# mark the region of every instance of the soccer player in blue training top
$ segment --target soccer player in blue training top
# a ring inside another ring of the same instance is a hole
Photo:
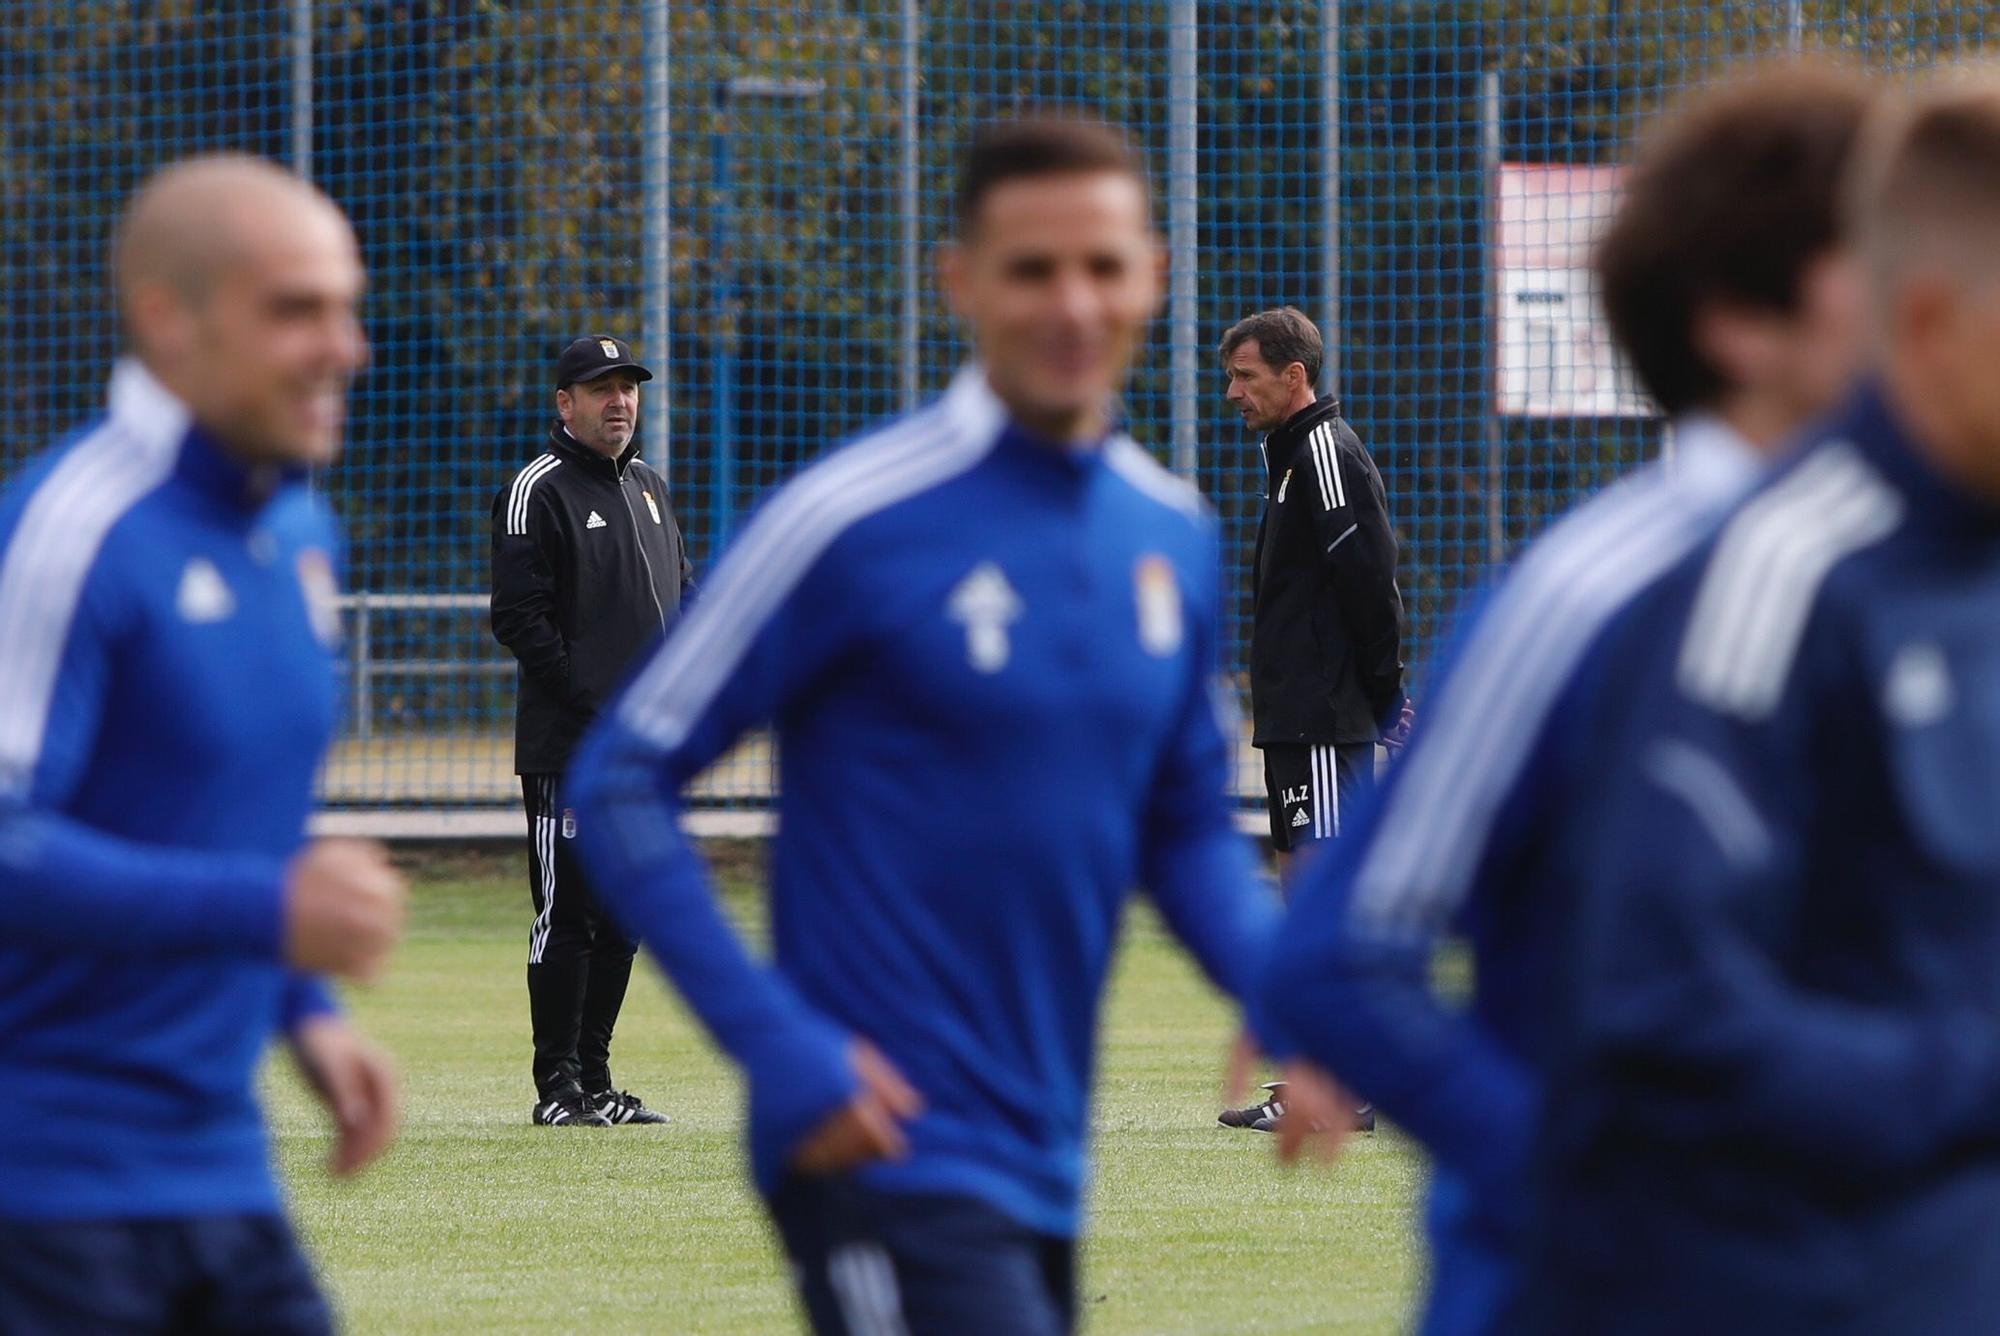
[[[326,197],[287,172],[255,159],[223,156],[168,167],[138,191],[119,226],[114,273],[132,354],[113,373],[108,414],[32,465],[0,499],[0,891],[10,906],[0,933],[0,1078],[9,1126],[0,1140],[0,1330],[15,1336],[78,1332],[320,1333],[332,1319],[282,1215],[253,1084],[267,1042],[281,1031],[338,1126],[332,1169],[350,1174],[382,1151],[395,1127],[394,1081],[385,1058],[342,1019],[315,971],[371,977],[401,925],[402,884],[373,845],[303,841],[315,773],[335,719],[335,534],[304,474],[336,453],[346,387],[366,351],[354,314],[363,274],[348,223]]]
[[[1618,611],[1715,526],[1728,503],[1755,482],[1761,461],[1846,389],[1858,361],[1859,300],[1839,227],[1838,184],[1873,93],[1863,77],[1836,67],[1810,64],[1763,70],[1696,94],[1652,127],[1594,260],[1610,323],[1648,390],[1674,421],[1674,454],[1601,495],[1537,542],[1470,625],[1433,695],[1426,723],[1350,851],[1306,872],[1265,990],[1275,1027],[1308,1058],[1333,1070],[1420,1139],[1436,1160],[1428,1219],[1433,1259],[1424,1331],[1461,1334],[1502,1329],[1531,1208],[1529,1165],[1543,1105],[1547,978],[1570,893],[1546,851],[1578,798],[1569,749],[1592,650]],[[1469,936],[1476,980],[1469,1009],[1434,995],[1430,966],[1442,936]],[[1280,1147],[1289,1156],[1308,1127],[1345,1121],[1304,1103],[1316,1086],[1294,1082]]]
[[[2000,621],[2000,70],[1932,87],[1865,135],[1852,197],[1851,229],[1868,288],[1870,375],[1841,413],[1636,606],[1609,643],[1601,703],[1583,716],[1591,761],[1566,833],[1582,892],[1552,1068],[1565,1098],[1548,1114],[1544,1218],[1528,1272],[1525,1327],[1543,1333],[1991,1333],[2000,1319]]]
[[[572,775],[583,854],[611,909],[632,925],[749,1080],[753,1170],[783,1237],[810,1321],[820,1331],[1064,1332],[1074,1324],[1072,1281],[1096,1014],[1121,910],[1139,884],[1221,988],[1240,996],[1276,915],[1225,800],[1235,734],[1216,692],[1220,561],[1213,521],[1195,494],[1116,428],[1113,405],[1161,296],[1164,263],[1139,162],[1122,134],[1096,123],[1051,117],[995,125],[974,140],[959,191],[956,240],[941,253],[943,286],[978,355],[939,402],[838,450],[778,492],[718,566],[701,599],[586,742]],[[678,789],[748,728],[773,721],[784,773],[772,860],[773,965],[754,963],[715,905],[704,867],[677,829]]]

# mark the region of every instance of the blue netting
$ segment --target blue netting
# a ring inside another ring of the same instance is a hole
[[[963,351],[929,287],[929,250],[944,226],[953,150],[972,121],[1025,102],[1070,102],[1130,125],[1148,147],[1177,244],[1182,299],[1162,324],[1129,397],[1137,435],[1195,474],[1223,512],[1238,587],[1261,500],[1256,451],[1222,401],[1211,350],[1222,329],[1254,308],[1293,302],[1319,318],[1330,338],[1329,380],[1382,467],[1406,547],[1404,580],[1419,680],[1450,606],[1491,564],[1570,504],[1658,447],[1650,420],[1603,415],[1561,386],[1579,376],[1564,327],[1530,324],[1534,415],[1496,412],[1496,316],[1516,292],[1496,263],[1496,180],[1517,165],[1567,168],[1614,162],[1633,119],[1734,55],[1804,43],[1845,48],[1884,68],[1910,68],[1981,45],[2000,25],[1983,3],[1588,2],[1083,4],[1080,0],[762,0],[592,5],[566,0],[134,5],[125,0],[5,0],[0,38],[0,340],[10,372],[0,462],[7,469],[90,412],[117,342],[101,261],[124,192],[155,166],[197,149],[248,148],[309,170],[354,216],[372,274],[366,315],[375,362],[358,388],[346,456],[324,479],[352,535],[354,722],[326,782],[329,800],[354,806],[507,804],[511,676],[483,629],[488,500],[536,448],[550,409],[552,355],[576,332],[617,331],[667,371],[641,422],[650,458],[665,460],[698,565],[755,499],[828,442],[939,388]],[[769,766],[752,751],[709,781],[715,802],[758,802]]]

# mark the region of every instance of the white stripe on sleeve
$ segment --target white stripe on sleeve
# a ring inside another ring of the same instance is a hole
[[[1702,823],[1724,856],[1737,868],[1754,868],[1768,859],[1775,844],[1766,823],[1735,777],[1712,755],[1676,738],[1656,741],[1643,761],[1644,769],[1659,787],[1679,798]]]
[[[1323,423],[1309,433],[1307,444],[1310,457],[1308,461],[1313,473],[1324,508],[1330,511],[1337,507],[1333,476],[1325,463],[1326,427]]]
[[[1321,482],[1321,490],[1327,509],[1332,510],[1345,506],[1344,481],[1338,462],[1338,445],[1330,423],[1323,423],[1312,433],[1313,452]]]
[[[722,559],[690,613],[635,680],[619,710],[621,721],[659,748],[678,747],[736,670],[763,628],[822,553],[853,524],[886,507],[942,483],[975,466],[990,450],[1003,423],[984,383],[961,375],[952,392],[936,405],[828,457],[785,486]]]
[[[527,522],[531,497],[535,484],[563,462],[555,454],[544,454],[528,464],[517,475],[510,489],[506,521],[506,533],[511,536],[523,536],[528,533]]]
[[[1376,934],[1416,934],[1441,928],[1462,902],[1500,811],[1584,655],[1614,614],[1703,538],[1717,499],[1691,493],[1655,466],[1615,486],[1552,530],[1500,589],[1467,638],[1460,661],[1432,703],[1424,737],[1402,760],[1403,773],[1355,873],[1354,917]]]
[[[1829,573],[1843,558],[1886,537],[1902,520],[1902,500],[1849,445],[1833,445],[1769,489],[1729,522],[1705,573],[1676,667],[1678,683],[1691,699],[1753,721],[1769,715],[1780,699],[1818,593]]]
[[[139,500],[168,477],[178,456],[179,438],[136,432],[115,419],[74,445],[37,486],[0,561],[0,792],[26,793],[40,758],[57,678],[85,583],[111,529]]]

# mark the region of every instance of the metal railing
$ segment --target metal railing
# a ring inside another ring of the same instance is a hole
[[[515,662],[496,651],[491,658],[376,658],[375,614],[468,611],[484,611],[489,601],[485,593],[363,593],[342,594],[338,604],[348,620],[343,668],[352,690],[351,724],[345,736],[353,743],[373,737],[376,685],[384,680],[512,675]],[[440,796],[433,802],[358,805],[338,799],[314,816],[315,833],[357,835],[391,839],[486,839],[525,836],[525,821],[518,806],[466,801],[462,795]],[[772,794],[760,785],[754,799],[745,809],[690,808],[683,823],[692,834],[707,837],[765,837],[774,829]],[[1245,800],[1262,793],[1254,767],[1244,767],[1237,779]],[[1260,808],[1240,813],[1240,825],[1254,833],[1265,819]],[[508,720],[495,718],[496,730]]]
[[[368,738],[373,731],[375,683],[380,679],[464,676],[507,676],[515,671],[513,660],[497,655],[489,659],[445,659],[433,658],[377,659],[373,654],[373,613],[380,612],[441,611],[487,608],[489,599],[485,593],[381,593],[355,592],[342,595],[339,604],[348,617],[346,668],[352,693],[353,736]]]

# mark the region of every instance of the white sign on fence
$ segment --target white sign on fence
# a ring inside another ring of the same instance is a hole
[[[1498,302],[1496,408],[1503,415],[1541,417],[1650,417],[1657,413],[1613,342],[1601,311],[1589,265],[1592,243],[1619,201],[1622,169],[1611,166],[1501,164],[1498,174],[1495,236]]]

